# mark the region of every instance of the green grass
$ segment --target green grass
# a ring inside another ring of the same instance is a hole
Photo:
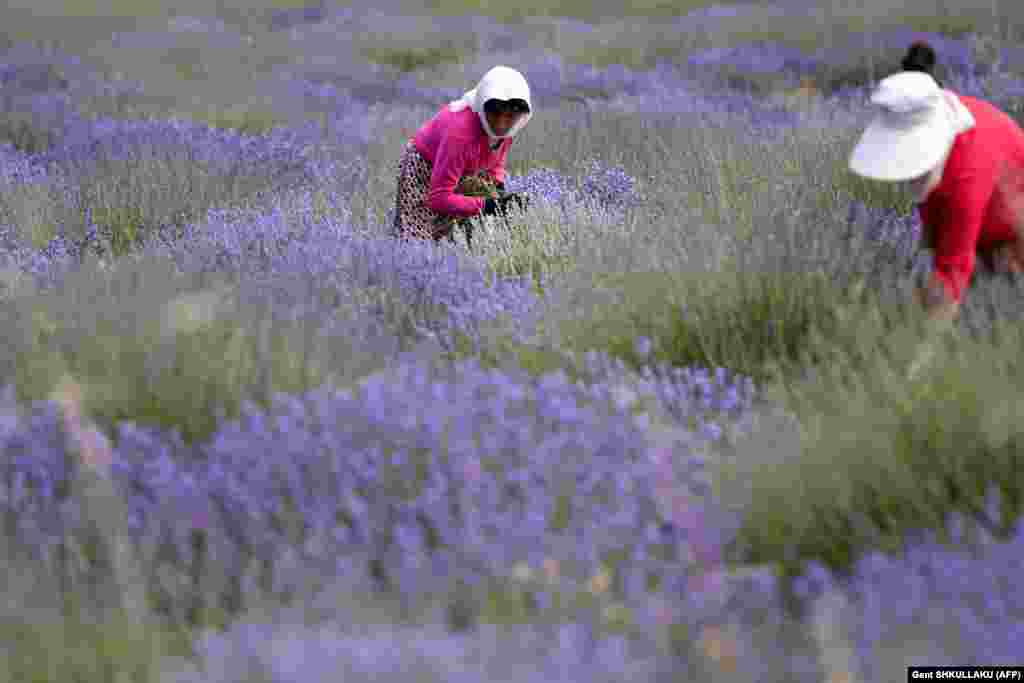
[[[32,115],[12,112],[5,112],[0,115],[0,142],[12,144],[17,150],[27,154],[36,154],[48,150],[53,143],[55,136],[48,130],[33,124]]]
[[[54,15],[72,18],[89,17],[148,17],[169,16],[173,14],[189,14],[196,16],[245,10],[252,12],[264,12],[268,10],[297,8],[313,4],[308,0],[247,0],[243,3],[239,2],[219,2],[213,5],[195,0],[183,0],[179,2],[170,2],[166,0],[144,0],[137,2],[130,0],[46,0],[31,3],[27,0],[12,0],[7,6],[12,9],[20,9],[31,6],[46,15]]]
[[[606,350],[639,370],[643,364],[634,351],[634,340],[642,335],[659,342],[660,349],[655,355],[656,361],[676,366],[725,367],[763,383],[777,377],[779,365],[792,374],[805,363],[812,352],[810,342],[814,335],[835,335],[835,308],[856,305],[831,286],[824,276],[800,272],[764,273],[729,272],[722,275],[636,272],[600,275],[593,282],[594,290],[621,293],[622,305],[598,307],[563,327],[561,334],[568,348],[574,351]]]
[[[565,38],[573,44],[564,54],[568,60],[600,67],[617,64],[639,69],[650,68],[659,61],[684,62],[689,55],[704,48],[762,42],[775,43],[800,50],[809,56],[827,46],[838,49],[857,34],[867,35],[902,28],[962,38],[969,34],[992,32],[991,12],[965,10],[960,14],[945,16],[892,12],[885,16],[839,15],[824,27],[814,21],[803,26],[800,17],[774,15],[766,12],[758,12],[754,20],[751,11],[719,20],[718,31],[684,36],[659,30],[657,24],[634,28],[630,33],[597,31],[596,35]],[[822,92],[828,94],[844,86],[861,85],[897,69],[900,56],[875,53],[855,55],[844,63],[831,63],[813,77]],[[780,74],[753,74],[725,67],[714,68],[725,82],[763,94],[778,91]]]
[[[254,109],[246,107],[220,108],[204,110],[196,110],[183,112],[184,116],[193,120],[204,123],[212,127],[233,130],[245,135],[260,135],[268,133],[275,128],[287,125],[288,119],[273,112]]]
[[[541,16],[568,17],[585,20],[601,17],[666,17],[677,16],[714,3],[704,0],[641,0],[637,2],[617,2],[598,5],[588,2],[573,1],[554,4],[535,0],[515,3],[501,2],[497,0],[430,0],[426,5],[431,14],[443,16],[470,14],[482,14],[506,21],[514,21],[521,18]]]
[[[895,17],[885,22],[890,25],[907,26],[917,31],[938,33],[953,38],[961,38],[971,33],[982,31],[988,28],[981,17],[962,14],[943,16],[906,14]]]
[[[805,429],[802,454],[780,464],[759,459],[755,444],[740,469],[755,486],[738,545],[747,563],[778,563],[785,573],[796,573],[811,558],[843,571],[870,549],[898,550],[902,539],[917,528],[942,529],[951,510],[974,516],[982,511],[988,487],[998,487],[1007,503],[996,533],[1008,534],[1022,511],[1020,430],[1011,422],[1019,393],[1019,324],[1002,327],[998,338],[948,338],[933,370],[912,381],[902,379],[921,347],[916,312],[879,301],[871,292],[839,292],[823,277],[797,273],[747,275],[736,271],[709,282],[705,274],[689,280],[676,274],[636,273],[601,276],[594,284],[623,293],[615,307],[581,310],[579,323],[562,328],[560,349],[570,353],[589,349],[606,350],[639,371],[647,361],[635,356],[633,340],[642,335],[655,339],[656,359],[674,366],[725,367],[752,378],[798,418]],[[557,358],[525,354],[525,361],[558,367]]]
[[[271,320],[259,306],[240,307],[230,280],[196,289],[188,280],[174,274],[171,266],[150,261],[145,264],[118,263],[110,274],[78,273],[64,293],[12,298],[1,303],[3,317],[23,332],[6,346],[3,362],[5,376],[15,377],[23,400],[45,399],[64,375],[75,377],[84,387],[86,409],[106,426],[125,420],[179,430],[188,442],[207,437],[217,425],[218,415],[236,416],[243,398],[266,405],[274,392],[302,393],[327,381],[347,382],[384,366],[340,339],[317,338],[312,332],[322,321],[304,319],[294,322]],[[386,322],[397,334],[408,333],[412,311],[388,291],[349,293],[337,315],[345,316],[356,305],[380,305],[391,319]],[[339,300],[340,294],[318,289],[316,295],[324,301]],[[94,301],[104,301],[103,309],[96,309]]]
[[[57,225],[63,225],[68,236],[81,240],[87,232],[86,209],[91,211],[94,224],[98,227],[108,249],[119,255],[130,251],[161,225],[181,225],[198,218],[214,206],[239,205],[258,192],[269,189],[283,180],[261,169],[253,173],[236,172],[216,173],[181,149],[168,149],[155,152],[143,152],[128,161],[99,157],[93,169],[77,173],[75,192],[79,195],[79,209],[75,208],[67,192],[54,181],[6,188],[0,191],[0,206],[16,227],[39,247],[55,237]],[[264,112],[241,109],[235,111],[213,110],[206,113],[207,123],[237,129],[244,133],[261,133],[277,125],[279,120]]]
[[[104,116],[125,120],[141,120],[171,118],[188,119],[214,127],[237,131],[245,135],[259,135],[267,133],[277,127],[287,125],[290,118],[277,111],[241,103],[230,105],[207,105],[182,102],[176,97],[147,94],[140,96],[96,97],[82,103],[83,115],[94,118]]]
[[[55,6],[60,8],[59,14],[66,17],[144,17],[159,16],[165,13],[167,6],[158,0],[151,0],[140,2],[133,2],[129,0],[66,0]]]
[[[0,621],[0,644],[17,644],[14,654],[5,657],[0,667],[0,674],[5,680],[40,683],[109,681],[113,683],[152,683],[158,680],[162,662],[159,653],[173,647],[184,650],[189,644],[174,632],[166,632],[147,624],[142,630],[123,616],[116,616],[98,624],[71,618],[38,623],[10,620]]]
[[[829,39],[836,35],[850,36],[903,28],[907,28],[924,33],[935,33],[953,38],[962,38],[968,34],[989,28],[980,16],[972,16],[967,13],[954,16],[930,16],[899,12],[887,15],[883,18],[855,15],[843,16],[840,24],[828,26],[825,31],[812,29],[802,30],[792,28],[793,17],[777,18],[768,25],[763,25],[757,28],[725,31],[729,43],[735,44],[760,41],[775,42],[811,53],[829,45]],[[790,24],[790,30],[785,29],[785,22]]]
[[[434,67],[442,65],[460,63],[470,56],[470,52],[451,41],[445,41],[441,44],[423,47],[398,47],[381,45],[363,47],[362,52],[363,57],[371,62],[390,66],[402,73],[409,73],[427,67]]]
[[[806,429],[803,455],[789,467],[757,468],[758,482],[741,542],[748,544],[751,559],[789,557],[784,566],[790,572],[811,557],[843,571],[869,549],[897,550],[907,533],[917,529],[934,529],[942,536],[948,513],[955,510],[971,518],[983,512],[988,488],[997,487],[1004,498],[1003,518],[994,521],[993,534],[1007,538],[1021,512],[1024,495],[1019,479],[1022,466],[1021,433],[1010,417],[1018,404],[1020,371],[1013,345],[1020,337],[1020,325],[1009,325],[1000,344],[985,340],[945,340],[933,369],[912,381],[903,377],[912,344],[874,344],[875,354],[836,352],[831,365],[821,365],[822,376],[814,383],[793,383],[782,392]],[[782,490],[788,503],[779,505]]]
[[[640,47],[612,46],[596,47],[590,46],[573,53],[566,57],[568,61],[603,68],[611,65],[620,64],[632,69],[642,70],[652,68],[658,61],[672,61],[680,56],[680,52],[677,46],[653,43]]]
[[[484,347],[479,354],[475,354],[467,338],[461,334],[456,336],[455,348],[447,356],[448,360],[457,361],[473,356],[479,359],[482,366],[489,369],[510,367],[527,371],[531,376],[539,377],[552,372],[564,371],[573,382],[584,377],[577,363],[566,355],[564,351],[546,345],[525,343],[517,341],[509,334],[496,334]]]
[[[745,29],[728,32],[728,43],[733,44],[738,44],[762,42],[776,43],[802,50],[811,54],[822,46],[823,38],[819,32],[797,32],[787,31],[782,28],[762,27],[755,29]]]
[[[267,4],[274,9],[297,9],[309,6],[316,6],[318,3],[311,0],[272,0]]]
[[[485,232],[478,228],[474,234],[473,245],[487,261],[490,272],[500,277],[519,276],[530,278],[536,287],[540,287],[540,278],[543,273],[553,273],[570,269],[572,265],[571,255],[573,240],[566,230],[559,225],[547,222],[529,225],[524,221],[511,220],[505,225],[496,225]]]

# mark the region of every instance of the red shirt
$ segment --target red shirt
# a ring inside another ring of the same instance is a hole
[[[975,127],[957,136],[946,163],[940,183],[919,208],[922,224],[934,235],[934,274],[944,285],[951,299],[959,303],[974,271],[978,251],[987,252],[1000,245],[1018,239],[1014,225],[1015,219],[1009,200],[1024,192],[1024,131],[1014,120],[991,104],[975,98],[960,95],[958,97],[975,119]]]
[[[419,153],[433,165],[429,192],[425,202],[427,207],[436,213],[461,217],[470,217],[476,215],[484,208],[485,199],[456,194],[454,190],[462,176],[486,169],[497,182],[505,182],[505,165],[512,138],[502,139],[497,150],[489,149],[490,141],[477,114],[470,107],[452,113],[446,104],[438,114],[420,128],[414,138],[414,143]]]

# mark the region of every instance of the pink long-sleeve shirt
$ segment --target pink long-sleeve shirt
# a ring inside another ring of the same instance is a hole
[[[485,199],[456,194],[454,190],[462,176],[485,170],[498,182],[504,182],[506,174],[505,165],[512,138],[503,139],[497,150],[493,151],[489,148],[490,142],[477,113],[468,107],[458,112],[451,112],[446,104],[438,114],[420,128],[413,139],[417,151],[433,165],[429,191],[426,200],[427,207],[436,213],[466,218],[476,215],[483,209]]]
[[[976,124],[972,129],[958,135],[945,165],[940,183],[919,207],[922,223],[932,236],[934,247],[934,274],[944,286],[950,300],[960,302],[976,266],[976,251],[987,252],[1001,245],[1018,239],[1013,208],[1016,197],[1024,196],[1024,162],[1024,133],[1014,120],[989,103],[961,94],[959,98],[974,117]]]

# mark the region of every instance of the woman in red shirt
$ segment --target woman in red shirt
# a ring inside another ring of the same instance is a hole
[[[916,296],[932,318],[954,320],[980,255],[994,271],[1024,272],[1024,248],[1018,232],[1024,206],[1024,131],[1013,119],[987,102],[942,89],[929,72],[935,61],[929,47],[920,43],[913,45],[903,63],[905,70],[881,81],[871,100],[881,110],[863,134],[850,159],[850,169],[863,177],[901,183],[914,197],[923,223],[925,246],[934,250],[934,267],[930,282]]]
[[[532,117],[530,90],[525,78],[516,70],[498,65],[486,73],[476,88],[465,93],[462,98],[445,106],[431,120],[424,124],[406,146],[400,161],[394,225],[395,236],[440,239],[451,234],[454,221],[448,219],[502,213],[510,202],[525,207],[526,196],[505,192],[506,161],[513,138]],[[461,177],[485,172],[494,180],[499,192],[498,199],[471,197],[459,194],[455,191]]]

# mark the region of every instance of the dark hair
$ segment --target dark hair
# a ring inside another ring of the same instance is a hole
[[[494,99],[490,99],[485,102],[484,107],[485,112],[490,114],[503,113],[507,112],[524,114],[530,111],[529,106],[525,100],[521,99],[512,99],[506,100]]]
[[[933,48],[925,41],[917,41],[911,44],[906,54],[901,61],[901,65],[904,71],[916,71],[926,73],[935,78],[936,53]]]

